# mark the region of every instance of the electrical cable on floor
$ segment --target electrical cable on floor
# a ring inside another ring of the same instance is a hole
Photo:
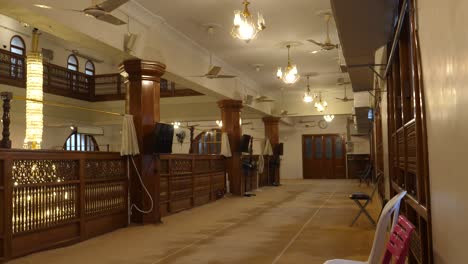
[[[154,206],[154,202],[152,197],[150,193],[143,182],[143,181],[136,165],[134,159],[132,155],[131,158],[132,162],[137,174],[139,180],[143,188],[150,199],[151,203],[150,209],[149,210],[145,210],[141,209],[135,204],[132,203],[131,207],[130,208],[130,215],[131,213],[133,208],[142,213],[147,214],[153,211]]]

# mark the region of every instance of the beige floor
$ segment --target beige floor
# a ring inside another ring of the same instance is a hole
[[[282,187],[267,187],[257,192],[257,197],[247,198],[231,197],[197,208],[164,218],[163,225],[129,227],[73,246],[35,254],[9,262],[16,264],[54,264],[59,263],[76,264],[124,264],[189,263],[193,264],[238,263],[246,264],[267,263],[306,263],[310,264],[321,263],[330,258],[347,258],[359,260],[365,260],[370,251],[374,230],[365,217],[361,217],[355,227],[348,227],[358,210],[357,206],[346,197],[353,191],[371,191],[365,187],[359,188],[357,181],[335,180],[284,181]],[[380,206],[376,199],[371,206],[371,213],[376,219]]]

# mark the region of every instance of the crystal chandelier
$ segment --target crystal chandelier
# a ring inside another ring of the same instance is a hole
[[[305,103],[309,103],[313,102],[314,97],[311,93],[310,89],[309,78],[311,76],[307,76],[307,88],[303,98],[303,100]]]
[[[42,140],[43,130],[43,71],[42,56],[40,52],[38,52],[38,45],[39,37],[37,29],[34,29],[32,39],[32,47],[26,59],[27,68],[26,85],[26,132],[23,147],[27,149],[40,149]]]
[[[281,67],[278,68],[277,74],[277,78],[283,81],[284,83],[289,84],[293,84],[299,80],[300,76],[298,73],[297,66],[291,64],[290,55],[290,51],[291,45],[287,45],[288,53],[288,62],[287,66],[284,70],[284,74]]]
[[[328,105],[328,103],[326,101],[322,100],[322,97],[320,92],[319,96],[319,100],[314,104],[316,105],[314,105],[317,110],[317,111],[321,112],[325,111]]]
[[[257,22],[255,23],[254,19],[249,10],[247,6],[251,3],[246,0],[243,3],[244,7],[243,11],[239,10],[234,11],[235,14],[234,19],[234,25],[231,33],[233,37],[243,40],[247,43],[256,37],[257,33],[265,29],[265,21],[262,14],[260,13],[257,14]]]
[[[333,121],[334,117],[334,115],[324,115],[323,117],[325,121],[329,123]]]

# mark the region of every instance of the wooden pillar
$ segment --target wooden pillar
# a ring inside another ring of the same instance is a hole
[[[131,218],[132,222],[139,223],[160,223],[159,198],[159,192],[160,182],[159,175],[156,171],[155,162],[153,152],[153,130],[156,122],[160,122],[160,77],[165,73],[165,65],[159,62],[145,61],[135,59],[125,61],[120,67],[121,74],[128,76],[126,82],[126,113],[133,115],[140,151],[140,155],[134,158],[136,165],[144,183],[151,195],[153,200],[153,210],[147,214],[142,213],[133,208]],[[150,210],[151,202],[140,183],[134,167],[130,163],[130,182],[131,202],[138,206],[141,210]]]
[[[265,138],[269,139],[270,142],[274,150],[275,146],[279,144],[279,124],[280,118],[278,117],[274,117],[268,116],[270,117],[264,117],[263,119],[265,130]],[[274,170],[275,174],[274,176],[275,182],[276,184],[280,184],[280,171],[279,166]],[[274,158],[278,163],[279,161],[279,155],[278,157],[274,157]]]
[[[11,147],[10,132],[9,125],[10,127],[10,110],[11,106],[10,105],[10,100],[11,102],[13,96],[11,92],[1,92],[0,96],[2,101],[3,101],[3,111],[2,120],[3,126],[2,135],[2,139],[0,142],[0,148],[6,148],[10,149]]]
[[[226,159],[226,170],[228,174],[228,178],[230,183],[230,190],[233,195],[243,195],[244,191],[243,177],[242,173],[240,145],[241,137],[241,130],[240,117],[242,106],[242,101],[238,100],[222,100],[217,103],[221,110],[221,115],[223,124],[222,131],[228,134],[232,157]]]

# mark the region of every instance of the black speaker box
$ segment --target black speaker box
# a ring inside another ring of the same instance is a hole
[[[279,156],[283,156],[283,143],[281,143],[277,144],[274,148],[274,155]]]
[[[249,135],[242,135],[240,147],[240,150],[238,151],[248,153],[249,151],[249,147],[251,139],[251,136]]]
[[[153,147],[153,152],[156,153],[164,153],[168,154],[172,153],[172,148],[174,133],[174,128],[172,125],[160,123],[156,123],[153,133],[153,138],[154,142]]]

